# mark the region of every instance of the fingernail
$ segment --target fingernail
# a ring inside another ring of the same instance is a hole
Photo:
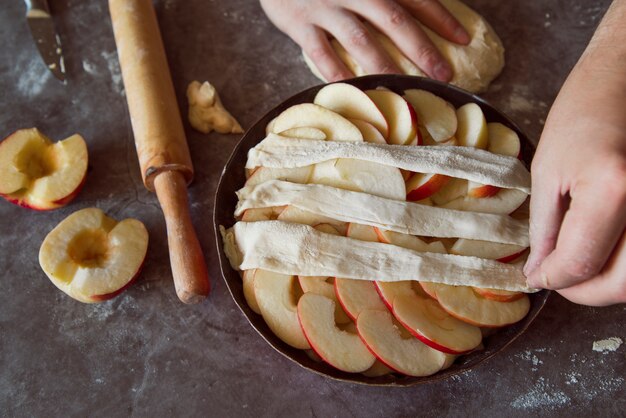
[[[461,44],[466,45],[470,43],[471,39],[467,31],[461,26],[459,26],[455,31],[455,37]]]
[[[527,282],[530,287],[537,288],[542,288],[544,289],[549,288],[549,278],[544,272],[540,271],[536,271],[528,277]]]
[[[452,75],[452,72],[450,68],[446,63],[442,63],[441,62],[437,64],[436,64],[433,71],[434,75],[437,80],[446,82],[450,80]]]

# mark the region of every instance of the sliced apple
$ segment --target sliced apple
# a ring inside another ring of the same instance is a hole
[[[439,191],[435,193],[430,197],[436,205],[441,206],[456,199],[466,196],[468,189],[468,181],[466,180],[452,177]]]
[[[243,273],[242,277],[243,283],[243,289],[244,297],[246,301],[249,306],[255,313],[260,314],[261,313],[254,291],[254,276],[256,273],[256,269],[242,271]]]
[[[417,136],[417,116],[412,106],[403,99],[400,95],[388,90],[367,90],[365,92],[381,111],[388,123],[389,127],[389,133],[386,140],[391,144],[405,145],[411,142]]]
[[[351,124],[352,123],[360,130],[365,142],[381,144],[385,144],[387,143],[383,134],[370,123],[361,120],[355,119],[350,119]]]
[[[272,127],[274,133],[282,132],[292,128],[303,127],[311,127],[321,130],[326,136],[326,140],[337,141],[363,141],[363,138],[358,128],[341,115],[326,108],[312,103],[302,103],[291,107],[282,112],[276,119]]]
[[[276,219],[286,222],[298,223],[313,226],[320,224],[326,224],[330,225],[342,235],[344,235],[347,228],[347,223],[330,218],[300,209],[296,206],[288,205],[277,217]]]
[[[458,124],[455,137],[456,137],[460,146],[472,147],[476,148],[485,149],[488,147],[489,139],[487,124],[483,113],[480,107],[475,103],[469,103],[460,107],[456,112]]]
[[[73,213],[56,226],[45,238],[39,252],[39,264],[54,285],[71,297],[81,302],[90,303],[106,300],[115,296],[125,289],[139,274],[147,252],[148,242],[148,233],[143,223],[134,219],[126,219],[119,222],[107,216],[100,209],[88,208]]]
[[[489,151],[497,154],[515,157],[519,157],[521,150],[521,143],[519,137],[515,131],[500,123],[494,123],[496,122],[487,124],[489,140],[489,145],[488,149]]]
[[[454,286],[437,283],[433,283],[419,282],[426,292],[435,296],[440,305],[444,309],[451,315],[463,321],[476,326],[483,327],[500,327],[517,322],[526,316],[530,308],[530,302],[528,296],[524,294],[522,297],[516,300],[507,302],[500,302],[486,298],[474,291],[472,287],[462,286]]]
[[[439,241],[433,241],[429,243],[426,242],[414,235],[404,234],[393,231],[380,229],[381,228],[374,228],[380,242],[386,243],[410,249],[421,252],[445,253],[447,252],[443,244]]]
[[[381,362],[393,370],[411,376],[426,376],[431,375],[442,369],[447,362],[448,355],[424,344],[419,340],[415,338],[402,326],[397,323],[388,311],[366,310],[361,313],[357,319],[357,327],[359,334],[367,346]]]
[[[419,201],[428,198],[437,192],[449,182],[450,177],[442,174],[429,174],[415,173],[406,181],[406,201]]]
[[[347,118],[361,120],[369,123],[375,127],[385,137],[387,137],[389,129],[387,121],[377,106],[361,89],[346,83],[333,83],[322,88],[315,97],[314,103],[331,110]]]
[[[375,358],[369,351],[357,334],[342,330],[336,326],[334,317],[335,307],[335,302],[327,297],[312,293],[305,293],[298,302],[298,317],[304,334],[315,352],[325,361],[334,367],[345,372],[354,373],[366,371],[374,364]]]
[[[242,221],[247,222],[251,222],[273,220],[277,219],[282,212],[285,208],[285,206],[279,206],[281,207],[257,208],[253,208],[245,210],[242,216]]]
[[[322,184],[343,189],[363,192],[382,197],[398,200],[405,200],[406,193],[404,180],[398,168],[385,165],[361,160],[351,159],[338,159],[316,164],[309,183]]]
[[[348,228],[347,226],[346,236],[363,241],[378,242],[378,235],[375,228],[372,226],[355,223],[349,223]]]
[[[521,257],[526,251],[528,247],[484,241],[464,239],[458,239],[449,251],[453,254],[476,257],[495,260],[505,263],[513,262]],[[497,289],[481,288],[473,287],[474,290],[486,298],[502,302],[514,301],[523,297],[524,293]]]
[[[61,141],[54,143],[36,128],[19,130],[4,139],[0,144],[0,195],[10,202],[20,206],[38,210],[51,210],[65,205],[75,198],[83,185],[86,177],[88,161],[88,155],[85,140],[79,135],[74,135]]]
[[[390,374],[394,372],[394,371],[383,364],[380,360],[376,359],[371,368],[361,373],[368,377],[378,377]]]
[[[474,198],[486,198],[491,197],[497,194],[501,189],[500,187],[491,185],[487,185],[470,181],[468,184],[468,191],[467,196]]]
[[[319,140],[322,141],[327,139],[325,133],[321,130],[316,128],[308,127],[297,127],[295,128],[291,128],[279,133],[279,135],[287,137],[303,139]]]
[[[484,213],[503,214],[509,214],[513,212],[526,201],[528,195],[522,191],[515,189],[503,189],[491,197],[478,198],[467,196],[457,198],[439,206],[452,209]],[[432,200],[436,201],[436,195],[434,195]]]
[[[300,349],[309,349],[311,348],[300,326],[297,313],[298,293],[299,295],[298,283],[294,276],[285,275],[260,269],[257,269],[254,278],[254,291],[260,312],[269,327],[277,337],[292,347]]]
[[[419,123],[424,126],[434,141],[441,143],[448,140],[455,135],[457,128],[457,117],[455,109],[449,102],[430,92],[419,89],[411,89],[404,92],[404,97],[414,108],[418,116]]]
[[[253,170],[247,180],[244,186],[254,186],[270,180],[279,180],[288,181],[294,183],[305,184],[309,182],[313,171],[314,166],[310,166],[291,168],[282,168],[262,167],[258,167]]]

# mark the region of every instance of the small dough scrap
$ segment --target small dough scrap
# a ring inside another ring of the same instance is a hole
[[[191,125],[194,129],[207,134],[214,130],[220,133],[225,134],[231,133],[236,134],[243,133],[243,129],[236,119],[225,109],[214,86],[207,81],[203,83],[196,81],[192,81],[187,88],[187,96],[189,104],[189,109],[188,118]]]

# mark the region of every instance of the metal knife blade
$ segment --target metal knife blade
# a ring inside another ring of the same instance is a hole
[[[65,68],[60,39],[54,28],[54,23],[46,0],[25,0],[27,8],[26,19],[36,45],[44,62],[56,78],[65,82]]]

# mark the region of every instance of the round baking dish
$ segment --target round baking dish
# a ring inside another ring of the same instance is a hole
[[[229,228],[235,223],[233,215],[237,201],[235,192],[243,186],[245,181],[245,173],[244,169],[248,150],[253,147],[265,137],[265,129],[268,122],[292,105],[313,101],[316,94],[324,85],[320,85],[303,91],[286,100],[261,117],[244,135],[233,151],[222,173],[217,190],[214,205],[214,225],[216,233],[217,247],[222,275],[234,300],[252,326],[275,350],[304,368],[330,378],[343,381],[369,385],[392,386],[408,386],[441,380],[473,368],[489,358],[501,352],[518,337],[524,333],[546,303],[550,292],[544,291],[530,295],[531,308],[527,316],[516,324],[506,327],[483,339],[484,349],[459,357],[452,366],[436,374],[426,377],[411,377],[393,374],[374,378],[358,374],[351,374],[340,371],[322,362],[317,362],[308,357],[305,352],[291,347],[274,335],[261,316],[252,311],[246,302],[244,297],[242,281],[237,271],[232,269],[224,253],[222,240],[218,231],[219,225]],[[522,142],[522,158],[529,165],[534,151],[533,147],[519,127],[507,116],[479,97],[450,85],[419,77],[396,75],[371,75],[343,81],[364,90],[382,86],[399,93],[406,89],[415,88],[427,90],[445,99],[457,107],[470,102],[478,103],[489,122],[500,122],[517,132]]]

